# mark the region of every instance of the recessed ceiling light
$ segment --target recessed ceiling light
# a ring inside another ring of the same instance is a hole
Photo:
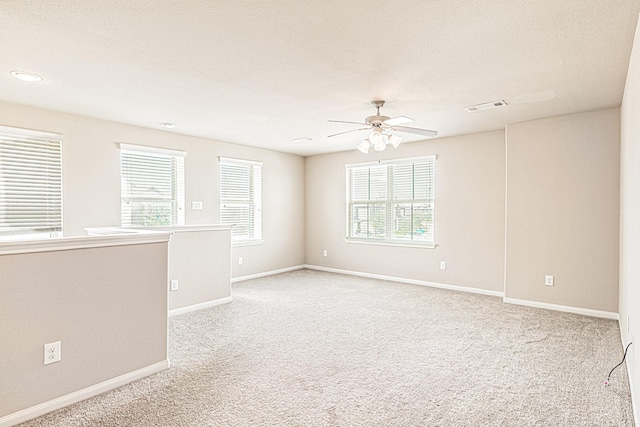
[[[161,123],[161,125],[167,128],[171,129],[176,127],[176,125],[175,123],[165,122],[163,123]]]
[[[314,140],[313,139],[309,137],[302,137],[300,138],[292,139],[291,142],[298,143],[310,141]]]
[[[34,82],[41,81],[42,77],[36,74],[22,71],[17,71],[15,70],[10,72],[10,74],[19,79],[26,82]]]

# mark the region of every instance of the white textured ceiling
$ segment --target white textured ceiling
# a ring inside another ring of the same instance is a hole
[[[381,113],[392,117],[405,114],[416,121],[409,126],[438,130],[440,137],[499,129],[505,124],[620,105],[640,4],[640,0],[340,0],[311,1],[289,0],[254,1],[168,0],[0,0],[0,100],[36,106],[158,129],[161,122],[175,122],[178,127],[168,131],[305,155],[353,149],[367,133],[358,131],[330,139],[327,135],[358,127],[326,120],[361,121],[376,111],[368,103],[375,98],[388,101]],[[463,110],[465,106],[501,99],[508,101],[507,107],[472,113]],[[44,81],[31,85],[14,79],[8,72],[18,69],[43,75]],[[306,142],[290,142],[301,137],[313,138]],[[422,137],[405,135],[405,140],[414,141]]]

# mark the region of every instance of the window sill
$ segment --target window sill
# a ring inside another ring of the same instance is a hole
[[[236,241],[232,241],[231,247],[249,246],[253,246],[260,245],[264,243],[264,240],[260,239],[262,240],[252,240]]]
[[[433,249],[437,246],[435,243],[425,244],[398,242],[379,241],[371,240],[358,240],[345,238],[346,243],[358,244],[371,245],[386,246],[405,247],[421,249]]]

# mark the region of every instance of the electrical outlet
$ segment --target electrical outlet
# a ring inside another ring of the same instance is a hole
[[[47,344],[44,345],[44,365],[45,365],[61,361],[61,341]]]
[[[545,285],[548,286],[554,286],[554,276],[550,275],[546,275],[545,278]]]
[[[325,249],[323,252],[323,256],[326,257],[328,256],[328,251]]]
[[[203,206],[202,201],[192,201],[191,204],[191,209],[194,210],[199,210],[203,209]]]
[[[170,291],[177,291],[179,288],[179,283],[178,279],[174,279],[170,281]]]
[[[242,257],[238,257],[238,264],[241,265],[243,264],[243,259]]]
[[[440,264],[440,269],[442,270],[446,270],[446,263],[445,261],[441,261]]]

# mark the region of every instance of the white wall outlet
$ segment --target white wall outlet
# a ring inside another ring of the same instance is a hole
[[[328,256],[328,251],[325,249],[323,252],[323,256],[326,257]]]
[[[47,344],[44,345],[44,365],[50,364],[55,362],[59,362],[61,359],[61,341]]]
[[[177,291],[179,288],[179,283],[178,279],[172,279],[170,282],[170,291]]]
[[[546,275],[545,278],[545,285],[548,286],[554,286],[554,276],[550,275]]]
[[[203,209],[203,206],[202,201],[192,201],[191,204],[191,209],[194,210],[199,210]]]
[[[446,263],[445,261],[441,261],[440,264],[440,268],[441,270],[445,270],[446,268]]]
[[[242,257],[238,257],[238,264],[241,265],[243,264],[243,259]]]

